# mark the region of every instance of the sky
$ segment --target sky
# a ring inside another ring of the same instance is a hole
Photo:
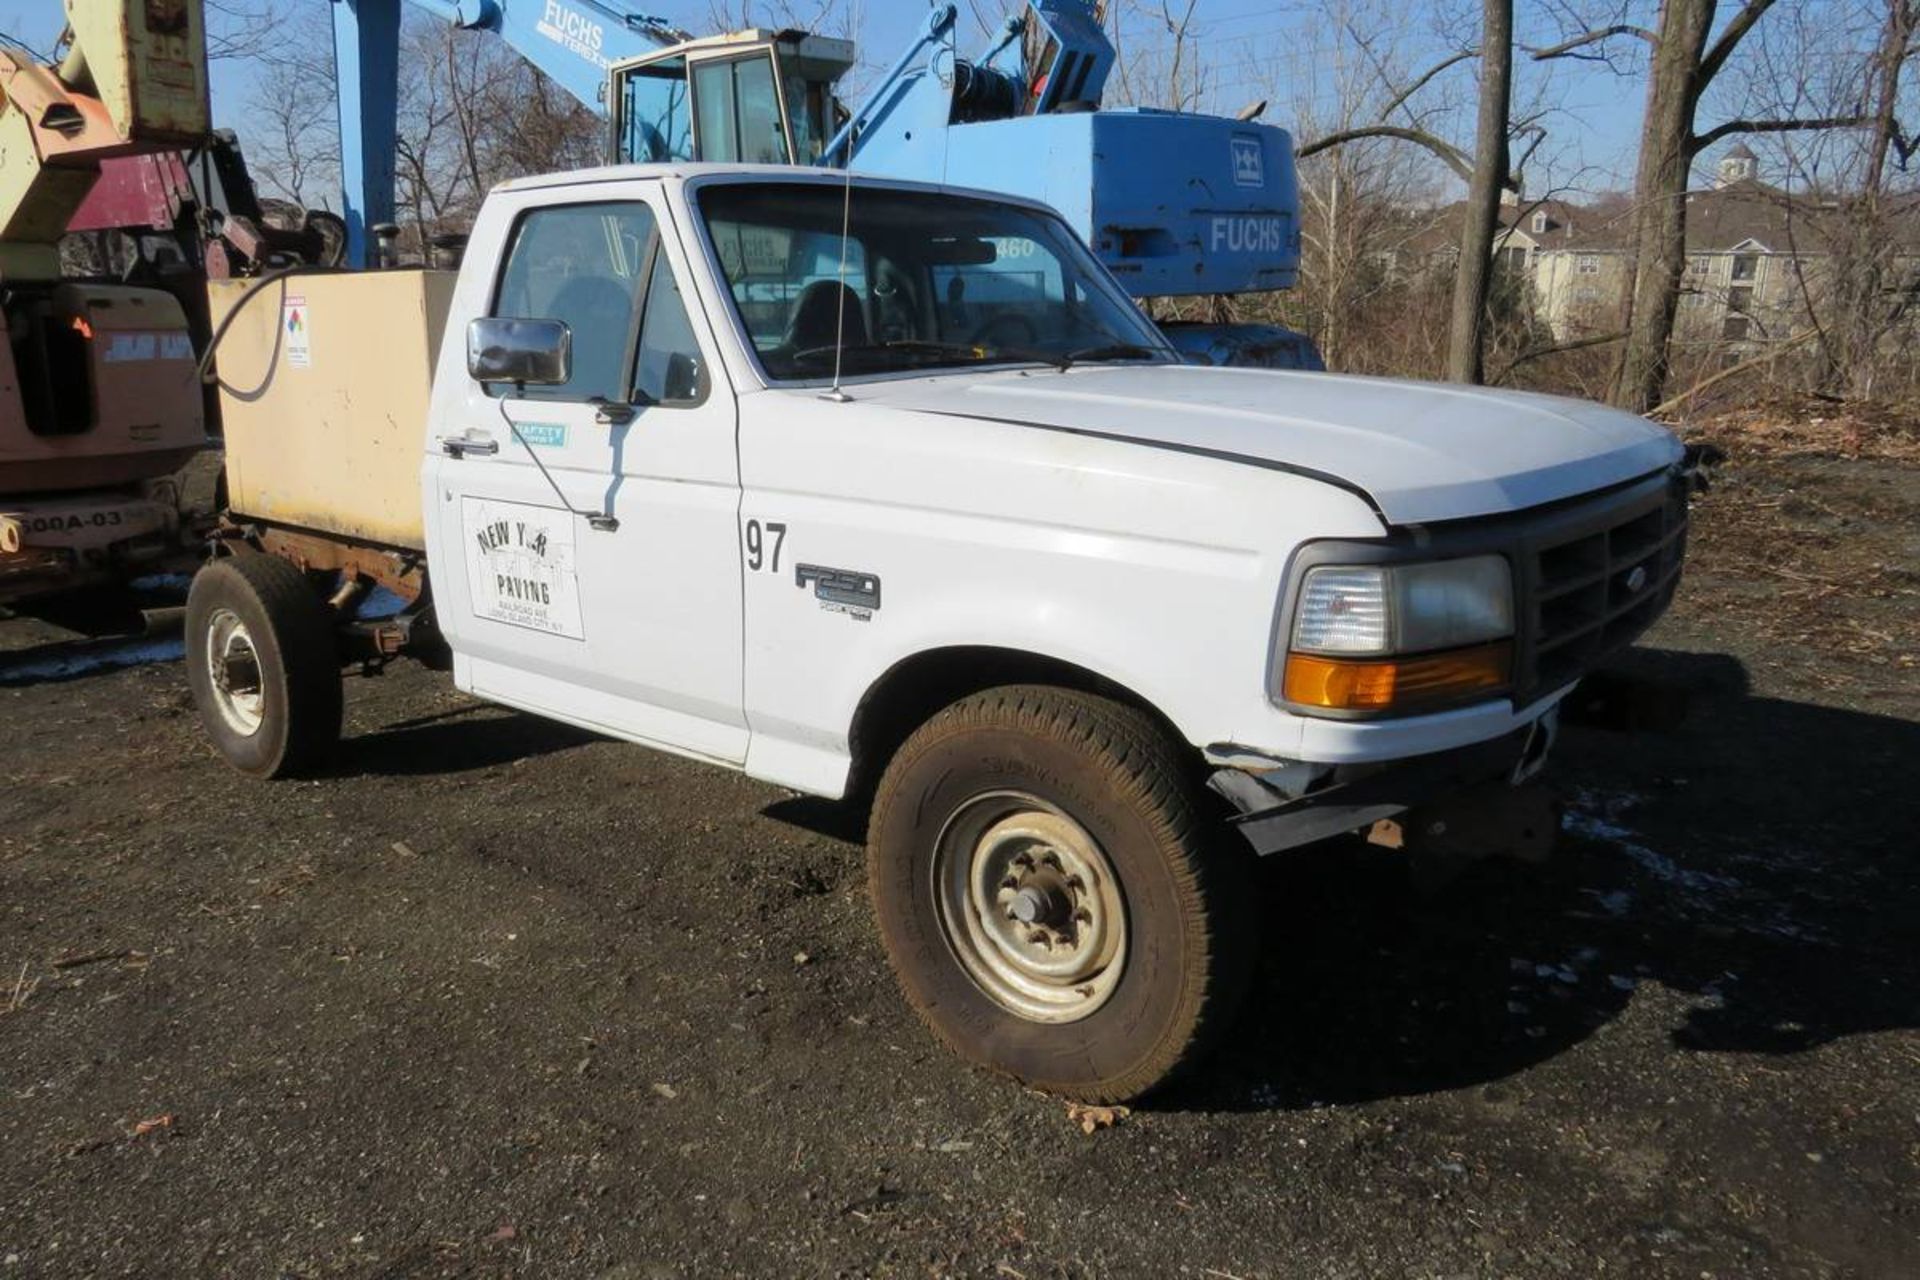
[[[1332,53],[1346,38],[1327,16],[1331,0],[1197,0],[1192,27],[1192,55],[1204,70],[1202,108],[1229,113],[1257,99],[1270,99],[1266,121],[1292,127],[1298,104],[1329,111],[1338,99]],[[1550,136],[1529,175],[1529,186],[1591,191],[1628,184],[1645,82],[1592,63],[1557,62],[1548,67],[1516,58],[1516,103],[1540,107]],[[1444,6],[1376,0],[1340,0],[1361,15],[1355,24],[1379,33],[1411,73],[1449,49],[1446,38],[1432,30]],[[866,78],[871,79],[910,41],[927,11],[918,0],[854,0],[861,19],[858,34]],[[0,0],[0,30],[45,51],[59,34],[59,0]],[[217,60],[213,74],[215,123],[246,133],[245,107],[251,91],[253,66],[243,60]],[[1464,105],[1474,89],[1470,63],[1440,78],[1416,100],[1442,104],[1438,121],[1450,135],[1465,141],[1471,130],[1471,115]],[[1564,0],[1519,0],[1517,37],[1522,45],[1549,43],[1561,34],[1551,10]],[[961,0],[962,49],[984,45],[981,20],[1012,9],[1013,0]],[[646,7],[694,31],[708,30],[708,0],[647,0]],[[1122,28],[1124,48],[1145,51],[1165,39],[1138,15]],[[325,0],[274,0],[275,5],[319,5]],[[1149,67],[1165,67],[1165,57],[1142,52]],[[1466,2],[1463,10],[1471,19],[1478,7]]]

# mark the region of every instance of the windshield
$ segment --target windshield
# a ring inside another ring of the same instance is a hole
[[[1177,359],[1145,318],[1100,275],[1102,270],[1059,218],[987,200],[859,186],[852,187],[848,237],[842,244],[843,188],[817,184],[720,184],[702,189],[697,198],[739,317],[770,379],[802,380],[832,377],[837,349],[845,376],[1010,362],[1167,361]]]

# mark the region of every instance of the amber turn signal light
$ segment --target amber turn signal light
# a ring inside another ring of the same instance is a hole
[[[1291,652],[1287,657],[1283,685],[1285,700],[1300,705],[1350,711],[1393,711],[1463,700],[1473,695],[1505,690],[1511,679],[1512,642],[1499,642],[1413,657],[1384,659],[1346,659]]]

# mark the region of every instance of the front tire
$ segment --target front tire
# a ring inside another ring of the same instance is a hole
[[[1052,1092],[1090,1102],[1126,1101],[1157,1087],[1201,1058],[1232,1015],[1251,968],[1242,857],[1218,848],[1176,744],[1145,713],[1107,699],[1055,688],[1022,686],[990,690],[948,706],[912,735],[892,760],[878,790],[869,835],[869,886],[884,942],[908,1000],[944,1041],[975,1063]]]
[[[344,706],[332,612],[296,567],[274,556],[248,551],[212,562],[197,572],[189,592],[186,625],[188,679],[201,720],[222,756],[242,772],[261,778],[300,776],[322,765],[340,736]]]

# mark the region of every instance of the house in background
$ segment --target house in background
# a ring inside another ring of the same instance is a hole
[[[1688,194],[1685,268],[1675,326],[1676,340],[1700,348],[1715,348],[1738,360],[1798,334],[1809,322],[1808,299],[1819,300],[1830,269],[1829,247],[1837,206],[1830,199],[1788,192],[1761,180],[1758,157],[1745,144],[1736,144],[1718,158],[1711,187]],[[1582,207],[1557,201],[1519,202],[1502,222],[1508,228],[1498,242],[1503,266],[1526,273],[1537,315],[1560,343],[1618,330],[1631,286],[1631,205],[1622,198]],[[1910,200],[1891,224],[1910,290],[1920,282],[1920,206]]]

